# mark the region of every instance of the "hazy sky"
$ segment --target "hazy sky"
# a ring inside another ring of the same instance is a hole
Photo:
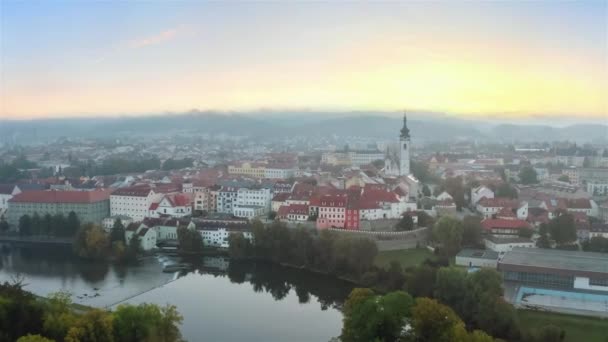
[[[266,108],[303,108],[337,110],[395,110],[403,108],[449,112],[472,115],[497,113],[511,117],[544,114],[608,117],[608,0],[578,1],[491,2],[471,1],[362,3],[330,1],[289,3],[279,2],[129,1],[38,1],[22,2],[1,0],[0,8],[0,117],[11,118],[98,115],[114,115],[197,109],[243,110]]]

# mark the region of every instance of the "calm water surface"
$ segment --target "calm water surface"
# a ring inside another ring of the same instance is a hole
[[[148,257],[137,266],[121,267],[105,263],[89,263],[76,260],[69,248],[37,248],[0,245],[0,282],[22,279],[26,289],[42,296],[62,290],[72,293],[74,302],[97,307],[113,308],[122,303],[136,304],[145,302],[163,305],[169,303],[177,306],[184,319],[181,332],[188,341],[327,341],[340,333],[342,314],[338,309],[352,288],[350,284],[320,275],[273,265],[256,263],[231,263],[225,258],[203,258],[190,261],[196,265],[194,271],[177,273],[162,273],[163,264],[177,261],[166,256]]]

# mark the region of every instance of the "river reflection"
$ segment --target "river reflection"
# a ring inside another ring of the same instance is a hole
[[[184,317],[182,332],[188,341],[327,341],[332,337],[339,335],[342,316],[339,309],[352,288],[351,284],[334,278],[305,271],[265,263],[243,262],[233,262],[221,257],[206,257],[193,260],[176,260],[180,262],[186,261],[193,264],[193,271],[177,273],[162,273],[163,263],[174,262],[175,258],[164,256],[153,256],[146,258],[138,265],[126,267],[103,263],[90,263],[77,260],[69,248],[41,248],[0,246],[0,281],[8,281],[17,276],[22,277],[27,289],[39,295],[44,295],[61,290],[66,290],[72,293],[75,302],[98,307],[114,307],[122,303],[135,304],[145,302],[176,305]]]

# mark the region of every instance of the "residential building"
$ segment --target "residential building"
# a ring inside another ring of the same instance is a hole
[[[321,196],[318,211],[317,228],[323,229],[326,228],[344,228],[345,219],[345,215],[348,198],[346,194],[330,194]]]
[[[266,168],[265,164],[256,162],[244,162],[240,163],[236,162],[228,166],[228,174],[233,175],[249,176],[255,178],[264,178],[266,174]]]
[[[471,190],[471,205],[476,206],[479,201],[483,198],[485,197],[486,198],[493,199],[495,195],[493,191],[487,187],[483,185],[480,186]]]
[[[110,216],[127,216],[131,218],[135,221],[140,221],[147,217],[151,204],[157,202],[162,194],[156,194],[152,188],[148,186],[136,186],[132,187],[125,187],[116,189],[110,196]]]
[[[122,225],[125,227],[132,223],[133,219],[130,217],[123,215],[115,215],[117,216],[112,216],[104,218],[102,221],[102,226],[107,233],[111,233],[110,232],[114,225],[117,219],[121,221]]]
[[[485,217],[483,218],[491,218],[501,210],[506,207],[511,208],[518,208],[519,206],[517,200],[513,200],[508,198],[500,198],[502,197],[492,198],[482,197],[478,202],[476,206],[476,211]]]
[[[229,236],[232,234],[241,233],[247,239],[252,240],[253,236],[250,225],[245,221],[236,221],[232,220],[228,221],[216,220],[218,221],[200,221],[196,222],[194,227],[201,235],[204,245],[225,248],[229,248]]]
[[[5,214],[8,208],[8,201],[14,196],[20,193],[21,193],[21,191],[16,185],[6,184],[0,184],[0,216]]]
[[[284,220],[292,222],[303,222],[308,221],[309,215],[309,210],[308,205],[302,204],[293,204],[289,205],[284,205],[280,207],[277,213],[277,219]]]
[[[183,217],[191,215],[193,206],[192,194],[180,193],[175,194],[170,194],[164,195],[160,201],[151,205],[149,209],[149,217]]]
[[[589,238],[599,237],[608,238],[608,224],[606,223],[594,223],[590,225],[589,232]]]
[[[530,228],[529,224],[525,221],[518,219],[497,219],[490,218],[484,219],[481,223],[482,227],[487,234],[502,236],[518,236],[520,230],[526,228]]]

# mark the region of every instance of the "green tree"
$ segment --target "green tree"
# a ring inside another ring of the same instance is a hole
[[[429,197],[431,196],[431,192],[429,187],[425,184],[424,184],[422,188],[422,193],[424,196]]]
[[[241,259],[248,258],[251,254],[251,244],[249,239],[245,238],[242,232],[236,232],[238,233],[233,233],[229,235],[228,239],[229,245],[228,251],[231,258],[236,260]]]
[[[6,282],[0,285],[0,341],[15,341],[21,336],[28,334],[37,334],[42,333],[43,319],[43,308],[41,304],[32,293],[23,290],[21,282],[10,283]]]
[[[496,189],[495,195],[498,197],[509,198],[514,199],[518,197],[518,193],[516,189],[509,183],[507,182],[502,182]]]
[[[74,236],[79,229],[80,229],[80,224],[81,226],[80,220],[74,211],[70,211],[68,215],[67,219],[65,223],[65,236]]]
[[[123,246],[125,242],[125,228],[120,218],[116,218],[114,222],[113,226],[110,232],[110,240],[112,243],[117,242],[123,242]]]
[[[43,326],[45,335],[59,341],[63,340],[71,326],[72,327],[76,325],[78,318],[74,313],[70,306],[72,303],[70,294],[66,292],[58,292],[50,295],[46,305],[46,309],[44,315],[44,324]]]
[[[533,167],[529,166],[525,166],[520,170],[519,175],[520,183],[525,185],[538,183],[537,174]]]
[[[453,310],[433,299],[425,298],[417,298],[416,303],[412,310],[411,324],[412,328],[412,340],[418,342],[424,342],[428,341],[439,342],[452,342],[456,341],[464,328],[464,324]]]
[[[463,183],[462,177],[455,177],[451,178],[447,178],[443,184],[442,188],[451,195],[457,207],[457,210],[459,210],[466,205],[464,196],[465,194],[465,189]]]
[[[201,235],[196,230],[192,230],[184,227],[180,227],[177,231],[179,244],[179,251],[183,253],[201,253],[203,249],[203,243]]]
[[[552,219],[549,223],[549,231],[553,240],[559,245],[574,242],[577,238],[576,229],[574,221],[574,217],[568,213],[557,213],[557,216]]]
[[[67,342],[114,342],[113,333],[112,315],[106,311],[98,309],[93,309],[86,312],[84,315],[80,316],[76,324],[69,329],[64,341]]]
[[[103,259],[107,254],[110,245],[108,237],[105,232],[101,227],[91,223],[87,223],[77,232],[74,243],[74,250],[78,256],[88,259]]]
[[[549,230],[548,225],[544,223],[542,223],[539,228],[539,232],[540,236],[538,240],[537,241],[537,247],[548,249],[546,248],[551,248],[551,243],[548,236]]]
[[[43,234],[48,235],[54,235],[55,233],[53,230],[53,221],[52,216],[48,213],[47,212],[42,219],[42,228],[41,230]]]
[[[413,230],[414,226],[414,224],[413,220],[411,216],[407,214],[404,214],[400,220],[395,226],[395,230],[398,231],[408,231]]]
[[[31,220],[30,216],[26,214],[26,215],[21,216],[19,220],[19,234],[22,236],[28,236],[32,234]]]
[[[175,342],[182,341],[179,326],[183,319],[174,306],[166,306],[162,308],[152,304],[141,304],[136,306],[130,305],[120,305],[115,311],[113,315],[114,337],[115,341],[128,342],[157,342]]]
[[[460,251],[461,247],[463,232],[463,226],[462,222],[454,218],[446,216],[439,219],[435,224],[432,231],[432,237],[441,247],[440,251],[445,256],[450,257],[455,255]]]
[[[476,247],[482,244],[482,240],[481,236],[482,232],[481,219],[479,216],[474,216],[468,215],[463,218],[462,224],[463,228],[462,239],[462,245],[468,246],[472,246]]]
[[[7,232],[9,229],[10,228],[8,223],[3,216],[0,220],[0,232]]]
[[[564,341],[566,334],[564,330],[554,325],[546,325],[539,329],[535,334],[533,338],[534,342],[559,342]]]
[[[462,315],[464,311],[464,298],[463,294],[467,292],[467,274],[464,269],[453,267],[445,267],[439,269],[436,276],[435,291],[435,298],[452,308],[456,312]]]
[[[68,234],[66,226],[66,220],[65,216],[61,213],[59,213],[52,216],[52,230],[56,236],[68,236]]]
[[[583,243],[583,249],[586,251],[608,253],[608,238],[601,237],[602,236],[592,237],[589,241]]]
[[[424,264],[406,271],[405,279],[405,287],[408,293],[415,297],[432,297],[434,290],[434,285],[436,281],[436,275],[437,269],[428,265]]]
[[[563,174],[558,177],[558,181],[569,183],[570,183],[570,179],[568,175],[564,174]]]
[[[530,238],[533,236],[534,232],[532,229],[528,228],[521,228],[518,232],[518,236],[524,238]]]
[[[23,336],[18,339],[17,338],[17,342],[54,342],[54,340],[49,339],[38,334],[34,335],[29,334],[24,336]]]
[[[31,226],[31,234],[34,235],[40,235],[42,230],[42,221],[38,213],[36,212],[32,215],[30,224]]]

